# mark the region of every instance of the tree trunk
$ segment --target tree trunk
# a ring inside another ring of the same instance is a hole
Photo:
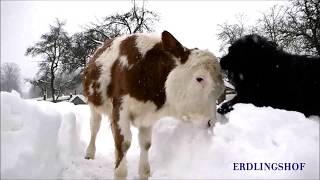
[[[51,73],[50,71],[51,75],[51,79],[50,83],[52,96],[52,101],[55,103],[56,102],[55,95],[54,81],[55,79],[54,70],[53,65],[54,67],[54,62],[52,62],[51,69]]]
[[[53,102],[56,102],[55,95],[54,81],[54,73],[51,73],[52,77],[51,78],[51,84],[50,82],[51,87],[52,97]]]

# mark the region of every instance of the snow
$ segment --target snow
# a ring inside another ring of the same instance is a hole
[[[169,117],[162,119],[154,126],[152,144],[150,151],[150,162],[152,174],[151,179],[223,179],[227,178],[238,179],[278,178],[295,179],[319,179],[319,117],[306,118],[303,114],[265,107],[259,108],[249,104],[236,104],[233,111],[225,117],[220,117],[212,131],[196,127]],[[113,139],[108,118],[104,116],[97,140],[96,160],[84,160],[84,153],[90,137],[89,120],[90,113],[87,105],[76,105],[66,102],[55,103],[22,99],[19,94],[15,92],[9,93],[1,92],[1,178],[23,178],[34,179],[38,178],[63,179],[104,179],[113,177],[114,155]],[[233,171],[233,163],[253,163],[290,163],[306,163],[305,168],[301,171]],[[128,179],[138,178],[138,172],[139,148],[137,140],[137,129],[132,127],[133,140],[127,155],[128,165]]]

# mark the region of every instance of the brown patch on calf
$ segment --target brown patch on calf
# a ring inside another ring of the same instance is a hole
[[[98,91],[99,87],[100,87],[100,82],[99,84],[98,80],[100,76],[100,67],[96,65],[97,64],[93,61],[90,61],[85,71],[84,76],[83,86],[84,94],[88,99],[88,101],[92,103],[97,106],[102,104],[100,91],[99,93]],[[90,89],[90,85],[91,86],[93,93],[91,94],[89,90]]]
[[[170,33],[166,31],[162,33],[162,41],[154,45],[143,57],[136,46],[136,41],[137,37],[135,34],[124,39],[120,44],[119,50],[120,50],[119,56],[126,56],[129,66],[132,65],[131,68],[124,68],[120,63],[119,59],[116,60],[112,66],[111,71],[111,81],[107,88],[107,96],[110,98],[118,98],[124,95],[128,94],[136,99],[144,102],[149,101],[153,102],[159,110],[166,101],[165,88],[165,82],[169,74],[176,65],[173,56],[179,58],[180,58],[181,63],[185,63],[189,57],[190,51],[189,49],[183,47]],[[111,45],[112,41],[110,41],[105,43],[102,47],[98,49],[90,61],[85,73],[84,88],[84,94],[89,98],[87,99],[95,105],[102,105],[101,94],[97,90],[101,86],[97,81],[100,76],[100,67],[97,67],[95,60]],[[92,95],[90,95],[89,90],[91,83],[94,91]]]
[[[112,101],[113,106],[112,115],[112,119],[111,126],[113,134],[115,144],[116,152],[116,156],[115,167],[116,169],[119,165],[124,156],[124,151],[126,151],[122,148],[124,143],[124,137],[121,133],[121,130],[118,123],[120,119],[120,118],[121,98],[113,98],[113,103]]]
[[[134,35],[132,35],[122,41],[120,45],[120,56],[124,55],[125,56],[126,56],[128,61],[128,65],[129,65],[136,63],[140,58],[141,60],[141,55],[137,47],[136,46],[136,41],[137,37]]]
[[[156,105],[159,110],[165,102],[166,97],[165,92],[165,82],[168,75],[175,66],[175,62],[171,54],[164,50],[162,43],[159,42],[151,49],[145,54],[143,58],[139,59],[128,59],[128,61],[135,62],[134,66],[129,69],[124,68],[120,65],[119,60],[116,60],[112,67],[111,74],[111,83],[109,84],[107,93],[109,97],[120,97],[126,94],[128,94],[132,97],[143,102],[150,101]],[[127,47],[128,49],[133,48],[131,47]],[[135,51],[135,46],[132,51]],[[129,52],[130,50],[126,51]]]
[[[96,65],[96,61],[101,54],[108,48],[110,47],[113,41],[113,39],[109,40],[107,40],[101,47],[96,50],[94,54],[89,61],[84,73],[83,84],[84,95],[89,99],[87,100],[97,106],[102,105],[102,100],[101,93],[97,90],[100,88],[100,84],[98,80],[101,74],[101,67]],[[89,90],[91,85],[93,92],[91,95]]]
[[[111,69],[111,81],[108,86],[107,89],[107,96],[111,98],[118,98],[125,94],[127,94],[126,82],[126,78],[123,74],[124,70],[119,60],[116,60],[112,66]]]

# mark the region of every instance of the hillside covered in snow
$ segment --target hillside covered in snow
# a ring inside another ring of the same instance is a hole
[[[151,179],[223,179],[227,178],[238,179],[276,178],[287,179],[319,179],[319,117],[307,118],[301,113],[275,109],[268,107],[259,108],[249,104],[237,104],[234,110],[224,117],[220,117],[212,132],[204,129],[200,129],[193,126],[168,117],[160,120],[153,129],[153,137],[150,153]],[[11,93],[1,92],[1,178],[22,178],[33,179],[37,178],[64,179],[113,179],[114,153],[114,148],[112,135],[108,118],[104,117],[97,141],[97,152],[95,160],[84,160],[84,153],[90,137],[89,122],[89,109],[87,105],[75,105],[64,102],[54,104],[49,102],[22,99],[16,92]],[[305,163],[303,170],[235,170],[235,163]],[[129,175],[128,179],[138,179],[139,146],[137,140],[137,130],[132,127],[133,141],[127,155]]]

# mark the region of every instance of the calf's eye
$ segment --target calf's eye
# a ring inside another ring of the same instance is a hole
[[[203,81],[203,78],[199,77],[196,78],[196,79],[199,83]]]

